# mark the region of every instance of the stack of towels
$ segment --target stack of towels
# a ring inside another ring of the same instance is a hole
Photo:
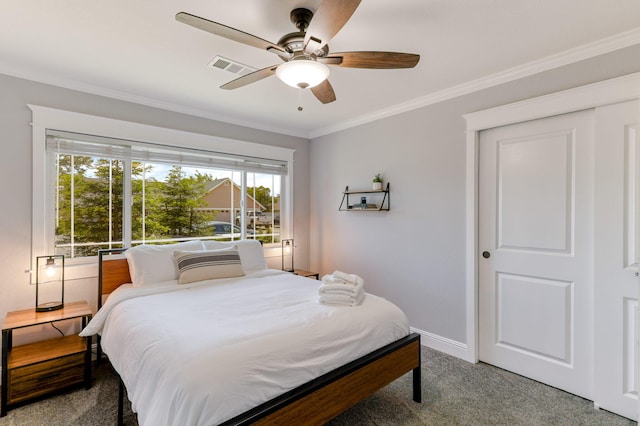
[[[361,304],[365,297],[365,293],[363,287],[364,282],[362,278],[356,275],[335,270],[333,274],[327,274],[322,277],[322,283],[319,287],[319,303],[327,305],[334,305],[353,306]]]

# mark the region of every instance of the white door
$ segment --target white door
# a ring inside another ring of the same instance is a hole
[[[638,283],[636,275],[638,271],[638,234],[640,226],[640,110],[637,100],[596,109],[595,220],[595,387],[594,402],[602,408],[636,420],[638,414],[636,324],[638,301]]]
[[[479,287],[479,355],[481,360],[593,400],[593,119],[594,111],[590,110],[485,130],[480,135],[479,194]]]

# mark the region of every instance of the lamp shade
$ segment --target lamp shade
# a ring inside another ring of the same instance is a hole
[[[51,311],[64,308],[64,255],[48,255],[46,256],[38,256],[36,259],[36,293],[35,308],[36,312],[42,312]]]
[[[310,88],[318,85],[328,77],[330,72],[328,67],[325,65],[305,56],[301,56],[292,59],[278,66],[276,73],[277,77],[287,85],[298,88]]]

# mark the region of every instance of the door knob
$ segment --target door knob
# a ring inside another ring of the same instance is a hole
[[[483,251],[482,256],[486,259],[490,258],[491,255],[489,251]]]

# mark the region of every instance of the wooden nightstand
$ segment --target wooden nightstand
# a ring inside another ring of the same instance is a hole
[[[86,301],[68,303],[60,310],[45,312],[37,312],[33,309],[8,312],[2,325],[2,384],[0,417],[5,416],[9,406],[65,388],[83,383],[88,390],[91,386],[91,338],[83,338],[77,335],[58,337],[19,346],[12,347],[12,331],[18,329],[73,319],[81,319],[83,329],[92,316],[92,312]]]
[[[296,275],[297,275],[310,278],[315,277],[316,280],[319,280],[319,273],[317,272],[308,271],[299,269],[294,269],[293,273]]]

